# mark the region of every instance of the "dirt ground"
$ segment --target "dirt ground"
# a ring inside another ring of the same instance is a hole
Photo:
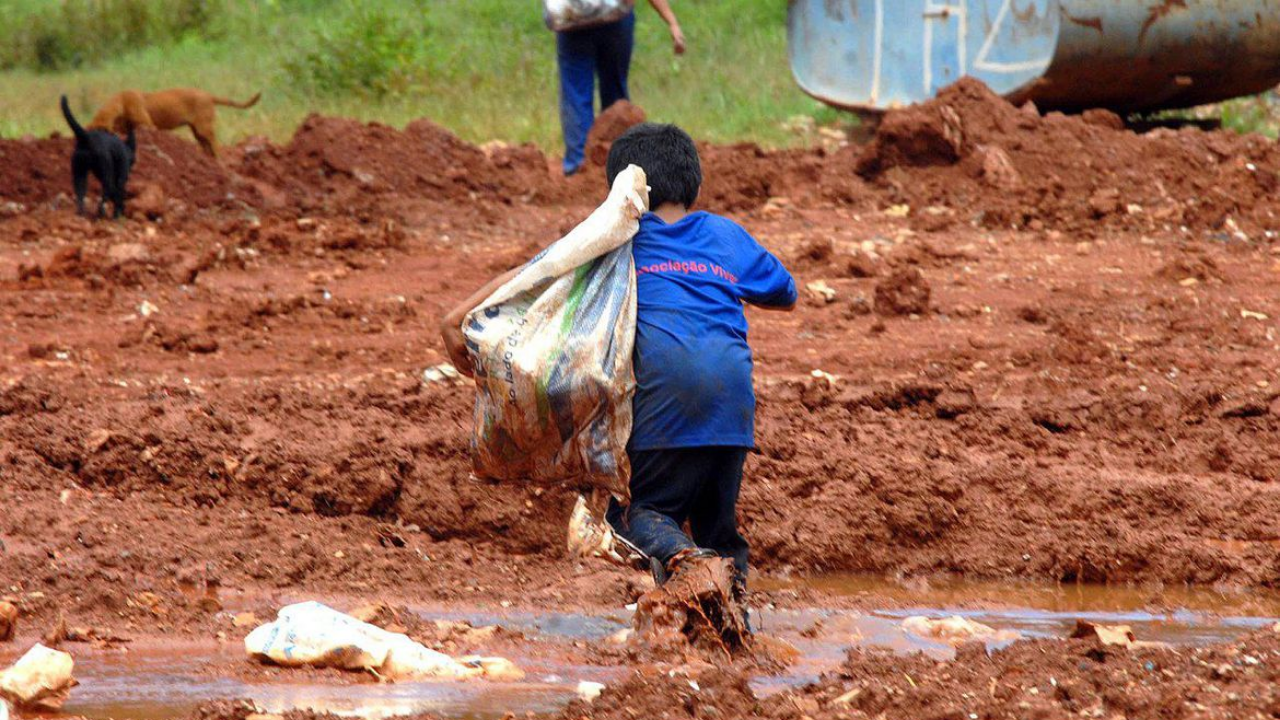
[[[0,141],[0,591],[20,607],[23,637],[35,637],[58,616],[138,634],[237,634],[220,611],[231,602],[269,612],[280,598],[311,594],[384,600],[600,608],[630,602],[647,586],[644,577],[564,559],[563,532],[574,489],[501,486],[470,478],[467,446],[472,392],[467,383],[424,382],[422,370],[445,361],[435,326],[452,303],[561,235],[586,215],[607,189],[598,167],[566,181],[536,147],[468,144],[423,119],[402,130],[313,115],[286,146],[251,138],[214,165],[185,136],[143,133],[129,220],[97,223],[73,215],[65,138]],[[1107,112],[1070,117],[1011,106],[965,81],[928,104],[889,114],[868,146],[768,152],[752,146],[703,146],[703,209],[729,214],[788,262],[801,286],[822,282],[834,295],[806,289],[793,315],[748,312],[756,364],[759,451],[749,459],[741,509],[755,569],[766,575],[862,572],[901,577],[959,574],[974,578],[1266,588],[1280,585],[1280,292],[1280,148],[1264,138],[1187,129],[1134,134]],[[1199,652],[1147,651],[1096,659],[1082,643],[1021,642],[992,658],[963,655],[957,664],[851,654],[838,678],[757,702],[733,671],[703,683],[724,702],[719,717],[1049,717],[1098,711],[1097,717],[1181,717],[1201,702],[1223,718],[1278,712],[1271,684],[1280,643],[1265,635]],[[687,692],[669,677],[645,679],[563,717],[636,717],[626,695],[665,703]],[[679,703],[680,713],[707,718],[702,700]],[[830,703],[860,682],[868,691],[835,706]],[[1149,701],[1170,710],[1145,716],[1134,708]],[[1231,665],[1241,654],[1265,659],[1261,665]]]

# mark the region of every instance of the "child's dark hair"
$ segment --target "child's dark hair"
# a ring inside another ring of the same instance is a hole
[[[671,124],[641,123],[631,128],[611,144],[606,165],[607,180],[611,187],[618,174],[632,163],[644,169],[650,189],[649,196],[650,207],[655,209],[665,203],[675,203],[690,208],[697,199],[702,181],[702,174],[697,149],[691,137],[683,129]]]

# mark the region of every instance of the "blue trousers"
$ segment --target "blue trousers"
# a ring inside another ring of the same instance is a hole
[[[557,33],[557,57],[560,80],[560,111],[565,150],[563,168],[566,175],[575,173],[583,163],[587,135],[594,121],[594,101],[595,79],[599,76],[599,91],[602,110],[620,99],[629,99],[627,80],[634,41],[635,15],[631,13],[617,22],[576,30]]]
[[[695,547],[708,549],[733,560],[737,574],[745,581],[748,569],[749,547],[737,528],[736,507],[748,448],[739,447],[694,447],[630,452],[632,474],[630,482],[631,504],[625,508],[612,501],[606,517],[615,530],[647,554],[666,564],[677,552]],[[687,520],[692,536],[686,535],[682,527]]]

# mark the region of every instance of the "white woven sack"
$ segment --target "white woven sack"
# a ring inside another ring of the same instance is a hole
[[[570,233],[542,252],[466,317],[462,328],[476,367],[477,396],[472,448],[475,472],[483,477],[534,482],[576,481],[600,487],[623,499],[628,497],[629,466],[625,449],[631,433],[631,400],[635,386],[632,362],[636,312],[635,277],[630,241],[638,229],[640,216],[647,210],[648,196],[644,172],[633,164],[617,176],[607,200]]]
[[[557,32],[584,28],[616,21],[626,16],[634,8],[634,0],[544,0],[544,19],[549,29]]]

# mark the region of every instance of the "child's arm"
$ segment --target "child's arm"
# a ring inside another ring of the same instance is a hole
[[[474,370],[470,355],[466,348],[464,335],[462,331],[462,322],[470,312],[520,271],[523,267],[516,267],[495,278],[467,298],[445,315],[441,323],[441,333],[445,348],[451,362],[459,372],[469,377],[473,376]]]
[[[790,312],[796,308],[798,295],[794,279],[778,259],[743,230],[748,249],[748,261],[738,282],[739,291],[745,303],[767,310]]]
[[[781,312],[791,312],[795,310],[797,306],[797,301],[793,301],[788,305],[783,306],[779,305],[761,305],[752,303],[752,306],[768,311]]]

